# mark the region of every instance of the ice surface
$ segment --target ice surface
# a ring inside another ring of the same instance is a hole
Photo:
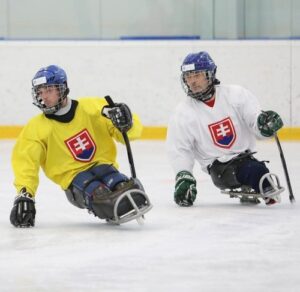
[[[1,190],[0,223],[1,236],[0,243],[0,291],[164,291],[241,291],[245,292],[249,291],[300,291],[300,208],[300,181],[298,173],[300,166],[299,143],[282,143],[297,204],[290,204],[287,191],[283,193],[281,204],[268,207],[263,204],[252,206],[241,205],[237,199],[232,199],[220,193],[211,183],[209,177],[196,166],[195,171],[198,181],[198,196],[194,206],[190,208],[180,208],[173,203],[173,183],[174,175],[167,161],[163,141],[156,142],[144,141],[132,143],[136,171],[155,207],[146,216],[145,224],[141,226],[134,221],[120,226],[111,226],[89,214],[84,210],[78,209],[68,202],[63,191],[42,175],[36,201],[37,212],[36,227],[29,229],[17,229],[10,225],[9,216],[15,191],[12,185],[13,177],[10,165],[10,154],[14,141],[0,141],[0,184]],[[258,142],[258,158],[272,161],[268,168],[279,175],[282,184],[286,186],[278,150],[275,142]],[[129,170],[125,146],[119,146],[119,159],[122,171],[129,174]]]

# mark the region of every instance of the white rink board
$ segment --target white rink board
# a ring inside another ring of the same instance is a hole
[[[0,125],[23,125],[33,115],[40,112],[31,105],[31,80],[36,71],[41,67],[51,64],[57,64],[65,69],[69,78],[70,96],[74,98],[81,96],[104,96],[109,94],[117,101],[122,101],[128,103],[132,109],[140,115],[145,126],[166,126],[172,109],[185,97],[180,81],[180,66],[184,58],[188,53],[204,50],[208,51],[218,66],[217,76],[223,83],[243,85],[258,96],[264,109],[272,109],[278,111],[282,116],[286,126],[300,126],[300,107],[300,48],[299,41],[126,41],[64,41],[8,41],[0,44],[0,78],[1,82],[0,91],[2,105],[0,109]]]

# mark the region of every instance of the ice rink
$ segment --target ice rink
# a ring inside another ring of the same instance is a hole
[[[269,207],[262,203],[255,206],[241,205],[237,199],[232,199],[220,193],[212,184],[209,177],[196,167],[195,172],[198,182],[198,196],[194,206],[190,208],[180,208],[173,203],[173,186],[174,175],[168,163],[163,141],[140,141],[132,143],[132,147],[137,174],[142,182],[154,206],[146,216],[145,225],[139,226],[135,221],[119,226],[111,226],[69,203],[66,198],[64,192],[41,174],[40,185],[36,199],[37,214],[35,227],[30,229],[16,229],[9,223],[9,215],[15,193],[12,183],[13,177],[10,165],[10,153],[15,141],[1,140],[0,145],[1,188],[0,223],[1,234],[0,245],[0,291],[52,291],[176,291],[183,292],[190,291],[205,292],[216,291],[245,292],[249,291],[295,292],[300,290],[300,181],[298,173],[300,166],[299,143],[288,142],[282,143],[297,204],[290,204],[287,190],[282,194],[282,203]],[[258,158],[271,161],[268,166],[271,171],[279,175],[282,185],[287,187],[278,150],[275,141],[257,143]],[[120,170],[130,175],[125,146],[119,145],[119,154]]]

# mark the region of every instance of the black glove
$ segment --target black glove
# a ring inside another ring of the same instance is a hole
[[[27,192],[25,188],[23,188],[20,192],[20,194],[15,198],[13,207],[10,214],[10,223],[16,227],[29,227],[34,226],[35,222],[36,209],[35,208],[35,202],[31,194]]]
[[[283,127],[283,122],[281,118],[276,112],[272,111],[264,111],[259,115],[257,120],[258,126],[258,128],[263,136],[268,137],[270,137],[274,135],[279,129]]]
[[[129,108],[126,104],[122,103],[116,103],[114,107],[108,105],[103,107],[101,114],[107,118],[111,119],[112,122],[114,126],[122,132],[127,132],[132,126],[132,116],[131,112]]]

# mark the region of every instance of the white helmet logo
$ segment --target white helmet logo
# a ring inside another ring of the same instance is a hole
[[[32,82],[33,86],[37,86],[42,84],[46,84],[47,82],[47,80],[45,76],[42,77],[40,77],[35,79],[34,78]]]

